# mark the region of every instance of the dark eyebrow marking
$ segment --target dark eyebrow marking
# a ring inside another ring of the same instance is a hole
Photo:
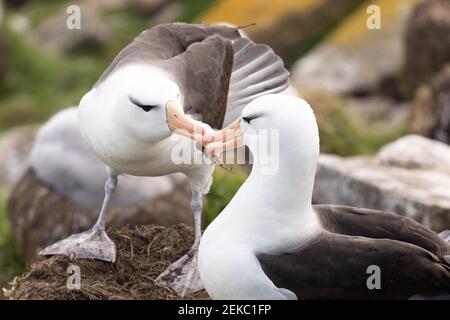
[[[129,100],[135,105],[142,109],[146,112],[148,112],[152,109],[158,107],[155,105],[146,105],[139,102],[131,96],[129,96]]]
[[[244,121],[250,124],[251,121],[260,117],[263,116],[263,113],[255,113],[257,114],[249,115],[241,118],[244,120]]]

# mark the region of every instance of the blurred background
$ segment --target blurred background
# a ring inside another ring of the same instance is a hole
[[[305,98],[314,108],[320,128],[322,154],[318,169],[314,198],[315,203],[336,203],[394,211],[411,217],[438,231],[450,227],[450,41],[450,0],[444,0],[153,0],[87,0],[83,1],[21,0],[0,0],[0,287],[25,270],[26,266],[37,259],[37,252],[48,244],[90,227],[101,202],[105,175],[103,168],[84,146],[77,132],[75,106],[121,49],[142,31],[160,23],[179,21],[187,22],[226,23],[240,25],[256,24],[243,30],[251,40],[268,44],[282,57],[291,73],[290,93]],[[127,178],[119,191],[109,221],[110,226],[148,223],[169,224],[179,222],[190,223],[189,192],[183,177],[175,176],[155,179]],[[247,168],[235,167],[231,171],[221,168],[216,170],[211,191],[207,198],[205,223],[210,222],[224,207],[247,176]],[[66,22],[73,12],[67,9],[72,5],[79,5],[81,29],[67,29]]]

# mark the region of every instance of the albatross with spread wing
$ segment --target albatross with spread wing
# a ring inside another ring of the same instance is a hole
[[[71,257],[98,259],[114,262],[116,254],[115,246],[105,232],[105,218],[109,202],[121,174],[141,176],[158,176],[178,172],[184,173],[189,179],[192,191],[192,206],[195,223],[195,240],[191,251],[169,267],[158,279],[160,283],[170,286],[182,295],[203,288],[196,273],[197,251],[201,234],[202,195],[207,193],[211,185],[213,166],[204,161],[202,149],[196,142],[212,128],[219,129],[233,120],[233,116],[237,117],[245,104],[259,96],[284,90],[288,85],[288,74],[281,60],[268,46],[254,43],[241,37],[238,28],[214,25],[174,23],[157,26],[140,34],[137,38],[120,52],[95,85],[81,100],[78,113],[80,130],[83,136],[99,158],[108,166],[109,178],[105,185],[105,196],[98,220],[92,229],[60,241],[42,250],[41,255],[63,254]],[[183,150],[194,150],[189,163],[174,159],[174,150],[181,145]],[[173,131],[182,135],[172,135]]]

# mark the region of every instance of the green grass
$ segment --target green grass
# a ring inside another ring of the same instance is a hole
[[[0,289],[7,286],[8,282],[12,280],[14,276],[25,271],[25,264],[16,247],[6,214],[6,201],[8,193],[8,189],[0,189]],[[2,295],[0,292],[0,299],[2,299]]]
[[[205,225],[207,225],[214,220],[214,219],[225,207],[228,204],[247,177],[247,173],[241,167],[233,167],[232,171],[218,167],[215,170],[213,177],[213,183],[210,191],[206,198],[205,209]]]
[[[32,27],[37,25],[51,16],[57,13],[61,10],[66,7],[70,4],[76,4],[71,1],[67,0],[61,0],[57,1],[51,0],[42,0],[38,1],[31,1],[26,5],[14,12],[26,16],[30,20]]]
[[[98,63],[98,61],[81,58],[76,60],[46,52],[27,40],[22,36],[6,28],[6,49],[8,53],[8,64],[9,68],[0,87],[0,132],[15,126],[43,122],[59,109],[78,103],[83,94],[88,91],[102,70],[105,64]]]
[[[177,17],[176,21],[182,21],[195,22],[199,18],[200,14],[210,7],[215,1],[216,0],[184,0],[183,2],[182,0],[183,6],[183,11],[181,15]]]
[[[391,125],[382,119],[369,119],[363,116],[354,109],[349,109],[347,102],[342,98],[330,95],[324,92],[304,92],[304,97],[314,108],[320,132],[320,140],[321,152],[335,154],[343,156],[364,155],[373,155],[384,145],[399,138],[407,133],[407,124]]]

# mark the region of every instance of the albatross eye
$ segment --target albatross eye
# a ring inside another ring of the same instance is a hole
[[[243,117],[242,116],[242,120],[248,123],[249,124],[250,124],[252,120],[256,119],[262,116],[262,114],[254,114],[256,115],[251,115]]]
[[[135,99],[131,97],[129,97],[130,101],[135,105],[143,110],[143,111],[148,112],[152,109],[158,107],[155,105],[148,105],[140,103]]]

